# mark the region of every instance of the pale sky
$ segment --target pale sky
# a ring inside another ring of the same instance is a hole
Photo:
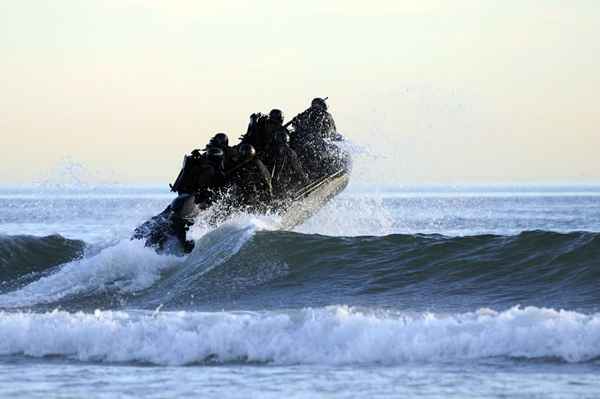
[[[591,0],[337,1],[304,1],[77,0],[0,0],[0,132],[2,139],[1,184],[38,182],[69,162],[80,163],[96,177],[131,183],[169,183],[177,173],[183,154],[204,145],[212,133],[226,131],[234,143],[246,127],[249,113],[279,107],[290,117],[303,110],[314,96],[327,96],[339,130],[355,143],[368,147],[369,155],[357,164],[356,178],[375,183],[594,182],[600,182],[600,1]]]

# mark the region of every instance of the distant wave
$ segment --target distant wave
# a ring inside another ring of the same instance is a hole
[[[600,358],[600,314],[586,315],[574,312],[531,307],[525,308],[516,307],[500,312],[484,309],[475,312],[454,314],[376,312],[371,313],[342,306],[282,312],[137,312],[99,311],[92,313],[72,313],[57,311],[42,314],[0,312],[0,355],[21,355],[33,357],[58,356],[81,361],[175,365],[239,362],[259,362],[279,364],[398,364],[410,362],[448,362],[500,357],[504,358],[543,361],[585,362]]]
[[[5,235],[0,235],[0,282],[7,282],[16,278],[32,273],[44,271],[55,266],[72,260],[82,255],[85,247],[85,242],[78,240],[70,240],[58,235],[52,235],[44,237],[39,237],[24,235],[11,236]]]
[[[600,306],[600,234],[585,232],[562,233],[533,231],[511,236],[486,235],[466,237],[448,237],[437,235],[391,235],[380,237],[334,237],[277,231],[260,231],[254,223],[223,226],[202,236],[197,242],[195,251],[186,258],[160,256],[139,242],[123,241],[96,254],[64,264],[56,271],[22,288],[0,295],[0,308],[25,307],[40,304],[74,306],[82,309],[118,306],[141,308],[152,308],[162,305],[167,309],[245,309],[282,308],[344,304],[362,306],[379,306],[418,310],[455,311],[489,307],[505,309],[517,304],[596,311]],[[81,248],[82,242],[58,245],[54,258],[42,251],[35,259],[50,259],[77,255],[64,248]],[[34,239],[25,253],[32,257],[37,243]],[[12,263],[15,270],[27,271],[27,266]]]

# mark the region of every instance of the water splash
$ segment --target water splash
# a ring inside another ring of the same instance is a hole
[[[149,287],[159,279],[162,272],[182,264],[182,259],[170,256],[160,256],[150,248],[146,248],[141,241],[122,240],[114,246],[102,250],[94,255],[64,264],[56,273],[44,277],[16,291],[0,295],[0,307],[20,307],[46,303],[54,303],[66,297],[85,293],[103,291],[135,292]]]

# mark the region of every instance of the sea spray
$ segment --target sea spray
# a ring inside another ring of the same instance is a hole
[[[43,303],[52,303],[68,296],[79,295],[94,291],[114,290],[128,292],[138,291],[150,286],[159,278],[162,271],[172,268],[181,263],[182,259],[171,256],[160,256],[150,248],[145,247],[141,241],[122,240],[115,246],[104,249],[95,255],[70,262],[62,266],[54,273],[44,277],[16,291],[0,295],[0,307],[20,307]]]

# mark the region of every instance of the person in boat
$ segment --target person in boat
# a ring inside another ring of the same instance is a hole
[[[207,151],[211,148],[217,148],[222,150],[224,154],[224,170],[226,171],[234,166],[234,159],[236,156],[236,151],[235,147],[230,147],[228,137],[226,133],[221,132],[216,134],[211,138],[206,146],[205,151]]]
[[[224,164],[225,186],[237,185],[237,188],[242,187],[244,192],[255,191],[261,193],[260,198],[270,198],[272,191],[271,179],[267,169],[260,159],[256,157],[256,150],[251,144],[243,143],[230,147],[228,137],[225,133],[216,133],[210,140],[205,150],[213,148],[217,148],[222,150],[224,154]],[[241,176],[245,177],[242,180]],[[251,187],[256,189],[250,189]]]
[[[287,129],[283,124],[284,119],[283,112],[277,108],[270,111],[268,116],[259,113],[250,115],[250,123],[247,132],[241,139],[242,143],[253,145],[256,149],[258,158],[261,159],[270,172],[273,188],[275,192],[280,194],[284,192],[296,182],[307,183],[308,178],[301,165],[295,152],[289,145],[289,133]]]
[[[340,141],[344,139],[337,131],[336,125],[332,115],[328,112],[328,108],[326,102],[326,98],[314,98],[311,102],[310,107],[295,117],[291,122],[295,132],[299,134],[313,134],[323,139],[335,141]]]
[[[174,184],[170,185],[173,192],[177,192],[178,196],[160,213],[142,224],[135,229],[132,239],[146,239],[146,246],[155,247],[157,251],[164,251],[178,253],[182,252],[187,253],[194,248],[194,242],[187,239],[187,232],[190,226],[194,224],[194,220],[199,210],[206,209],[211,205],[225,183],[224,160],[224,151],[217,147],[211,147],[202,152],[198,150],[193,150],[190,155],[185,156],[183,166]]]
[[[259,210],[262,205],[266,205],[272,198],[273,192],[272,188],[271,177],[266,167],[256,155],[256,151],[252,145],[246,143],[242,143],[232,148],[231,168],[225,171],[231,191],[232,196],[237,205],[244,206]]]
[[[203,208],[208,207],[212,202],[218,190],[225,185],[225,154],[223,150],[216,146],[208,146],[203,153],[197,149],[192,151],[190,155],[185,157],[183,166],[174,184],[171,185],[171,191],[176,192],[180,195],[185,194],[194,195],[197,203]]]
[[[259,157],[264,157],[264,155],[268,150],[271,140],[271,138],[268,133],[267,126],[268,116],[259,112],[251,114],[246,134],[242,135],[240,139],[242,144],[248,144],[254,147]]]
[[[347,161],[343,159],[340,149],[335,143],[343,140],[343,136],[337,132],[335,121],[329,112],[324,98],[314,98],[309,108],[292,119],[291,124],[293,128],[290,139],[290,145],[296,152],[302,164],[312,180],[318,179],[342,169],[346,168]]]

